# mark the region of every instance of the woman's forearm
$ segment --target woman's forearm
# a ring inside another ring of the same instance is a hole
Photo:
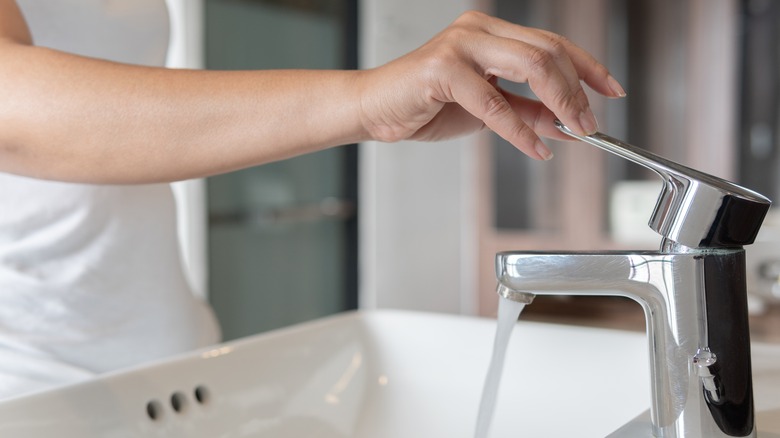
[[[361,124],[358,78],[362,73],[355,71],[270,70],[266,71],[211,71],[179,70],[133,66],[85,58],[32,46],[13,45],[0,51],[0,170],[39,178],[102,183],[136,183],[177,180],[214,174],[272,161],[337,145],[360,141],[368,137]]]

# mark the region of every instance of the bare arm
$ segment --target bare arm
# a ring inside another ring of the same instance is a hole
[[[3,37],[0,41],[0,170],[38,177],[91,182],[143,182],[173,180],[219,173],[366,138],[359,121],[355,86],[355,72],[309,71],[218,72],[177,70],[126,65],[76,56],[30,45],[30,37],[13,1],[3,0],[0,13]]]
[[[571,43],[559,44],[542,32],[516,26],[479,14],[467,14],[425,46],[385,66],[365,71],[254,71],[234,72],[177,70],[134,66],[81,57],[34,46],[14,0],[0,1],[0,171],[50,179],[105,183],[125,183],[169,181],[220,173],[339,145],[371,139],[390,141],[405,139],[437,140],[488,126],[534,158],[546,158],[544,149],[539,151],[536,134],[557,136],[548,125],[554,113],[576,129],[587,110],[587,101],[578,82],[583,79],[603,95],[616,96],[605,68]],[[498,77],[529,82],[544,104],[515,97],[494,88],[492,79]]]

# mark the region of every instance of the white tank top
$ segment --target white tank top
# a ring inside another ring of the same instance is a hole
[[[183,274],[176,239],[175,206],[172,191],[168,184],[116,186],[102,186],[43,181],[0,173],[0,398],[63,383],[197,348],[218,341],[218,331],[210,310],[192,295]],[[164,65],[168,39],[168,16],[164,0],[17,0],[36,44],[88,56],[135,64]]]

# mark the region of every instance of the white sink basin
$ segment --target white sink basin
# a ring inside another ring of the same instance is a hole
[[[492,347],[495,325],[494,320],[394,311],[349,313],[246,339],[77,384],[0,403],[0,436],[19,437],[258,437],[295,438],[472,437],[482,387]],[[644,334],[524,322],[517,324],[509,349],[491,437],[604,437],[649,407],[649,382],[646,340]],[[780,346],[755,345],[754,350],[754,376],[759,429],[780,432]]]

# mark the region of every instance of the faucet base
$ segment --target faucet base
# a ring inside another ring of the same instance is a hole
[[[607,436],[607,438],[653,438],[653,427],[649,410],[647,410],[626,424],[622,426],[614,432]]]
[[[653,427],[651,419],[650,410],[647,410],[607,436],[606,438],[657,438],[659,437],[653,434]],[[747,437],[770,438],[780,438],[780,435],[757,431],[754,427],[754,431]]]

